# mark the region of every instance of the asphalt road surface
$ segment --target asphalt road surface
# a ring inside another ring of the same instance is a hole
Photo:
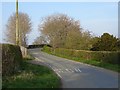
[[[54,70],[57,75],[61,78],[62,82],[62,87],[65,88],[118,88],[118,73],[108,70],[101,68],[100,68],[93,66],[81,63],[66,59],[51,55],[48,54],[40,51],[40,49],[32,49],[28,51],[37,59],[33,61],[30,62],[37,64],[43,64],[49,67]]]

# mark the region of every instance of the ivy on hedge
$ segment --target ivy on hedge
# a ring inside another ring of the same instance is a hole
[[[7,44],[2,44],[2,76],[6,76],[14,74],[14,73],[20,69],[22,61],[22,54],[19,46],[15,45]]]

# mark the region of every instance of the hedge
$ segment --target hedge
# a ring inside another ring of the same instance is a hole
[[[14,74],[14,73],[20,69],[22,62],[22,58],[23,60],[22,55],[22,54],[19,46],[7,44],[2,44],[2,76],[6,76]]]
[[[43,50],[47,52],[50,52],[55,54],[64,55],[70,57],[75,57],[85,60],[94,60],[102,62],[114,64],[118,64],[118,62],[120,58],[120,52],[114,51],[93,51],[79,50],[68,49],[62,48],[56,48],[53,52],[52,48],[48,47],[44,47]]]

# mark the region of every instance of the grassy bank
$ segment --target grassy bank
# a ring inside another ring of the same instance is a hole
[[[46,67],[42,66],[35,65],[27,63],[28,62],[23,62],[22,65],[22,69],[18,72],[12,76],[9,76],[3,77],[3,82],[2,87],[5,88],[56,88],[60,87],[60,81],[56,74],[51,70]]]
[[[27,60],[27,61],[31,60],[35,60],[35,59],[29,52],[28,55],[22,59],[25,61]]]
[[[54,52],[51,48],[47,47],[44,47],[42,51],[43,51],[50,54],[55,55],[60,57],[69,59],[80,62],[92,65],[104,68],[112,70],[118,72],[120,72],[120,66],[117,64],[113,64],[104,62],[99,60],[91,59],[85,59],[75,56],[73,56],[73,50],[72,52],[69,50],[67,50],[67,52],[64,52],[65,50],[62,49],[61,51],[60,48],[58,52],[58,49],[54,50]],[[105,58],[108,59],[110,58]]]

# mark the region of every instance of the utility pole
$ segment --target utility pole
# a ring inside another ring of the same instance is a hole
[[[16,0],[16,45],[19,45],[19,33],[18,20],[18,0]]]

